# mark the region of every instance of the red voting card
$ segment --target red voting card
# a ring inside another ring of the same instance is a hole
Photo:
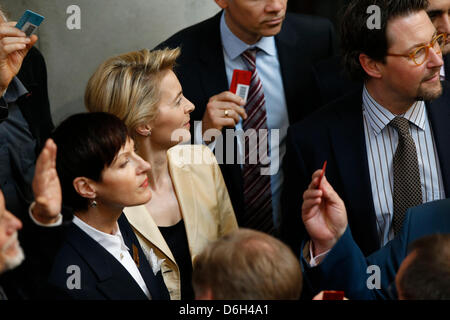
[[[323,294],[323,300],[343,300],[344,298],[344,291],[324,291]]]
[[[327,164],[327,161],[325,161],[323,165],[322,172],[319,178],[319,181],[317,187],[319,190],[321,182],[323,177],[324,176]]]
[[[236,94],[242,98],[246,101],[247,99],[248,94],[251,81],[252,73],[253,72],[249,71],[235,69],[233,72],[232,83],[231,81],[230,91],[235,94]]]

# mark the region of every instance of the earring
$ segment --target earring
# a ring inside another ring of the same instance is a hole
[[[97,203],[96,200],[92,200],[91,204],[90,202],[90,207],[93,208],[97,207]]]
[[[149,130],[147,134],[147,137],[151,136],[151,130]]]

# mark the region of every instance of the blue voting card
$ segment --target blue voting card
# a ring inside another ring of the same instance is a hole
[[[27,37],[30,37],[36,30],[42,22],[44,19],[44,17],[30,10],[26,10],[26,11],[16,25],[16,27],[25,33]]]

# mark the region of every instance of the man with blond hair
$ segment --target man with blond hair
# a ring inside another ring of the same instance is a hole
[[[302,287],[302,275],[298,259],[286,245],[277,239],[267,234],[249,229],[240,229],[225,236],[209,245],[194,261],[193,282],[196,299],[207,300],[295,300],[300,298]]]

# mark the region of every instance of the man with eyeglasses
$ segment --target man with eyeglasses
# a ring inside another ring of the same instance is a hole
[[[311,175],[327,161],[326,173],[328,179],[347,205],[348,220],[354,238],[364,255],[368,255],[382,247],[399,233],[407,209],[419,204],[445,198],[450,192],[450,111],[450,83],[440,82],[439,75],[443,63],[442,49],[446,42],[446,35],[438,33],[426,13],[428,2],[424,0],[355,0],[350,3],[343,18],[342,37],[345,64],[350,74],[364,82],[363,87],[335,101],[303,121],[290,127],[288,131],[285,169],[288,173],[282,203],[289,203],[283,214],[285,236],[298,254],[305,229],[299,213],[303,203],[302,194],[308,187]],[[368,28],[367,20],[370,16],[367,12],[368,7],[373,5],[380,7],[380,28]]]

